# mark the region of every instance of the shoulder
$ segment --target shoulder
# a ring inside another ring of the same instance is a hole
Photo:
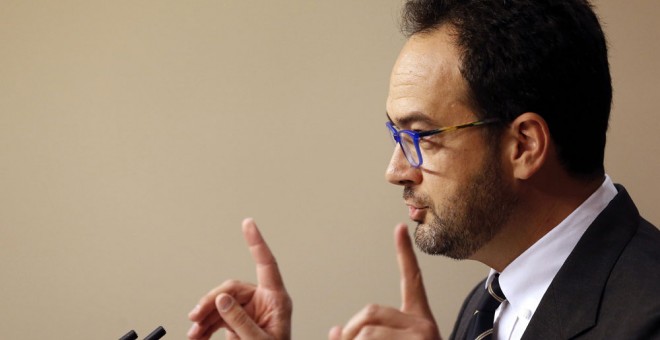
[[[527,329],[528,338],[538,338],[538,334],[550,334],[550,330],[557,331],[567,338],[580,335],[584,339],[614,338],[619,339],[653,338],[660,330],[660,290],[657,285],[660,280],[660,231],[640,216],[634,204],[623,187],[619,187],[619,193],[587,230],[548,288]]]
[[[660,230],[646,221],[642,219],[635,233],[621,253],[612,269],[604,296],[620,296],[624,299],[623,303],[639,308],[651,307],[655,308],[656,312],[660,313],[660,291],[659,287],[660,277]]]
[[[637,229],[613,266],[604,289],[601,304],[599,309],[597,326],[595,332],[622,338],[653,338],[660,335],[660,269],[660,230],[645,220],[640,218]]]

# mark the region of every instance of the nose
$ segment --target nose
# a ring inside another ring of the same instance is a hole
[[[385,177],[390,183],[397,185],[402,185],[406,186],[419,184],[422,180],[422,174],[420,169],[412,166],[408,161],[402,151],[400,145],[397,144],[395,148],[391,159],[386,170]]]

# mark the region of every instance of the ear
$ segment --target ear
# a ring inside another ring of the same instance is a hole
[[[547,124],[541,116],[535,113],[527,112],[517,117],[510,125],[509,131],[510,139],[508,156],[511,163],[513,174],[515,178],[525,180],[530,178],[541,169],[548,159],[551,139]]]

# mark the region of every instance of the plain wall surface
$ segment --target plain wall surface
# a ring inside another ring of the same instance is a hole
[[[382,179],[392,148],[386,133],[384,107],[390,69],[404,41],[398,30],[400,0],[334,1],[171,1],[0,1],[0,264],[0,339],[114,339],[134,328],[142,337],[160,324],[170,332],[164,339],[183,339],[188,328],[187,314],[201,295],[227,278],[254,281],[254,267],[239,230],[241,218],[254,216],[277,258],[294,302],[293,336],[297,339],[323,339],[331,325],[342,324],[368,302],[399,306],[399,279],[391,233],[396,222],[408,220],[400,189]],[[645,217],[658,226],[660,119],[655,111],[660,92],[660,29],[656,19],[660,11],[657,0],[602,0],[594,2],[609,39],[615,94],[605,167],[614,181],[625,185]],[[464,295],[488,270],[481,264],[420,255],[432,306],[444,335],[448,336]]]

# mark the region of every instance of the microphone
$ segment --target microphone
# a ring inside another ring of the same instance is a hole
[[[134,340],[138,339],[138,335],[137,334],[133,329],[126,334],[120,338],[118,339],[121,340]]]
[[[158,326],[157,328],[144,338],[144,340],[157,340],[162,338],[166,333],[165,329],[161,326]]]
[[[161,326],[158,326],[157,328],[144,338],[144,340],[157,340],[162,338],[166,333],[165,329]],[[126,334],[120,338],[118,339],[121,340],[136,340],[138,339],[138,335],[133,329]]]

